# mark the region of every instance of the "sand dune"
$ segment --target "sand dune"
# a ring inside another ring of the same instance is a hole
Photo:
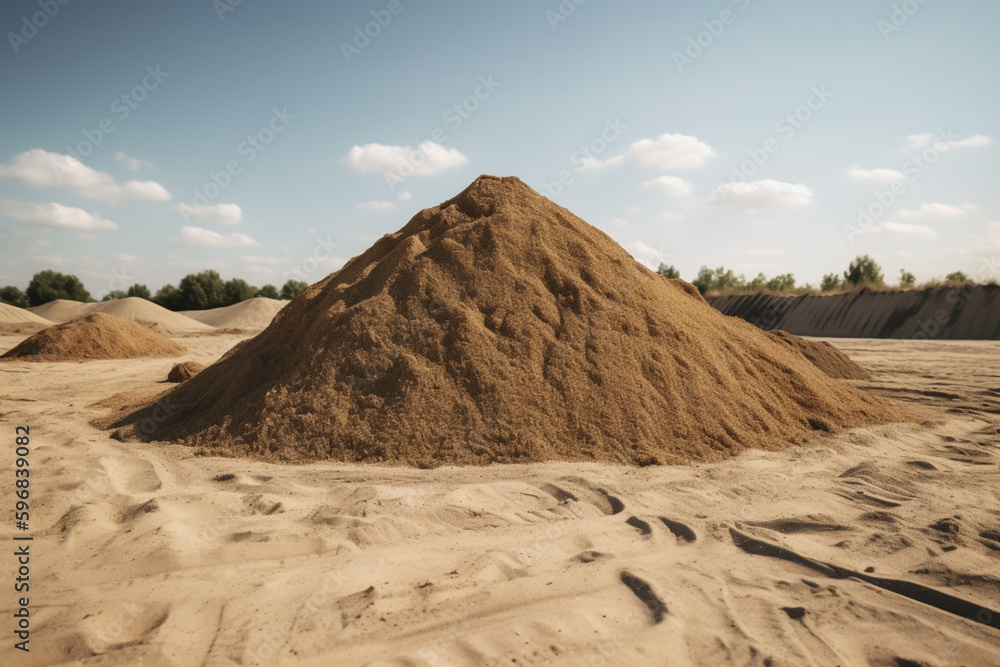
[[[55,324],[55,323],[27,310],[6,304],[0,302],[0,333],[17,334],[27,334],[34,333]]]
[[[779,296],[759,294],[721,296],[710,299],[710,304],[725,314],[741,318],[766,330],[781,329],[796,335],[865,338],[957,339],[1000,340],[1000,285],[967,286],[945,286],[920,290],[876,292],[865,290],[851,294],[829,295]]]
[[[7,324],[15,324],[30,323],[48,326],[54,324],[54,322],[28,310],[9,305],[9,304],[0,303],[0,323]]]
[[[6,424],[30,424],[36,441],[32,463],[39,468],[39,505],[32,513],[32,654],[16,661],[9,641],[0,648],[0,664],[199,665],[568,665],[1000,665],[1000,502],[995,491],[1000,445],[1000,342],[839,341],[835,343],[876,375],[865,387],[911,401],[925,421],[817,435],[805,446],[777,452],[753,451],[713,465],[636,468],[592,463],[549,463],[432,470],[326,463],[291,466],[228,458],[192,457],[190,447],[117,442],[86,422],[107,411],[112,393],[159,391],[172,360],[94,361],[87,365],[6,363],[0,367],[0,411]],[[191,359],[209,364],[242,338],[228,334],[184,340]],[[12,598],[0,600],[0,611],[10,619]],[[20,340],[3,335],[0,351]],[[8,458],[0,474],[13,479]]]
[[[276,314],[289,302],[287,301],[258,297],[225,307],[205,310],[182,311],[178,313],[203,323],[218,328],[262,329],[268,326]]]
[[[213,327],[162,307],[144,299],[136,297],[129,297],[122,299],[88,304],[69,300],[56,300],[30,310],[35,314],[57,322],[64,322],[94,313],[104,313],[124,320],[148,323],[167,332],[210,331]]]

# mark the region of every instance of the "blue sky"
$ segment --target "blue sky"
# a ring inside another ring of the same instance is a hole
[[[904,266],[922,281],[959,269],[979,277],[1000,252],[1000,192],[997,187],[1000,92],[997,3],[967,0],[803,2],[790,0],[477,2],[401,0],[266,3],[259,0],[101,1],[11,0],[0,8],[0,85],[0,283],[25,287],[33,272],[48,268],[79,275],[95,297],[136,281],[155,288],[206,267],[262,285],[299,277],[313,283],[417,213],[454,195],[481,173],[516,176],[611,235],[645,264],[672,263],[690,280],[702,264],[731,267],[748,275],[793,272],[801,284],[845,267],[857,253],[876,256],[892,282]]]

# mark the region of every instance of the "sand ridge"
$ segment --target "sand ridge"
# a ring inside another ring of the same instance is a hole
[[[216,452],[286,460],[329,459],[427,465],[564,460],[597,460],[642,464],[724,459],[749,447],[774,448],[800,442],[813,432],[904,419],[905,410],[825,375],[800,354],[741,320],[720,316],[684,281],[669,281],[643,267],[609,237],[516,179],[482,176],[455,198],[419,213],[401,230],[386,237],[284,307],[268,328],[169,394],[176,409],[166,416],[158,435]],[[116,437],[143,437],[133,429],[149,415],[141,410],[119,424]]]
[[[846,294],[786,296],[763,294],[734,294],[710,298],[711,305],[727,315],[739,317],[766,330],[781,329],[797,335],[863,338],[894,338],[919,340],[942,339],[1000,340],[1000,286],[993,284],[980,285],[965,284],[940,286],[914,290],[873,291],[866,289]]]

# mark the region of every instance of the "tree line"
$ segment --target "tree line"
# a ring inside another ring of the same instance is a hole
[[[219,273],[213,270],[209,270],[185,276],[177,285],[165,284],[154,295],[146,285],[136,283],[124,290],[113,290],[103,297],[102,301],[132,297],[140,297],[173,311],[209,309],[231,305],[255,297],[289,300],[296,296],[308,286],[307,282],[290,279],[279,289],[270,283],[258,288],[239,278],[223,281]],[[24,292],[16,286],[0,286],[0,302],[23,308],[39,306],[58,299],[64,299],[85,302],[95,301],[78,276],[46,270],[35,274]]]
[[[808,283],[800,287],[796,287],[796,281],[792,272],[768,278],[763,272],[748,280],[743,274],[737,275],[731,270],[721,266],[713,269],[703,265],[691,283],[699,289],[700,293],[755,292],[764,290],[774,292],[813,292],[817,289]],[[819,292],[829,292],[853,288],[860,286],[884,287],[886,283],[881,266],[868,255],[860,255],[850,262],[848,269],[841,274],[831,273],[824,275],[819,286]],[[898,285],[904,288],[911,288],[915,286],[915,276],[905,269],[901,269]],[[680,274],[676,267],[660,263],[657,273],[668,278],[679,278]],[[956,271],[945,276],[945,282],[965,283],[969,280],[962,271]]]

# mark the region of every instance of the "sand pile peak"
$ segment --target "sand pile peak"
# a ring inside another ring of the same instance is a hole
[[[95,313],[72,321],[44,329],[25,340],[1,357],[26,361],[78,361],[108,359],[122,359],[140,357],[167,357],[176,356],[184,352],[184,348],[169,339],[138,324],[101,313]]]
[[[900,419],[897,406],[827,376],[798,353],[745,322],[718,314],[684,281],[666,280],[638,263],[611,238],[515,179],[483,176],[455,198],[418,213],[401,231],[387,236],[285,306],[261,334],[236,346],[222,359],[170,393],[171,411],[153,437],[199,445],[214,452],[293,460],[324,458],[428,465],[551,460],[598,460],[640,464],[719,459],[750,447],[774,449],[803,441],[813,431]],[[120,438],[148,437],[133,428],[147,416],[141,409],[118,423]]]

